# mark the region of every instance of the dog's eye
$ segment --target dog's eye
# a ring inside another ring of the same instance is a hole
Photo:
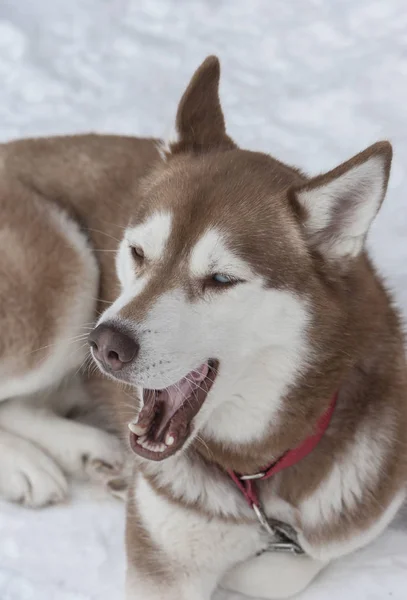
[[[202,283],[204,291],[209,290],[225,290],[234,286],[241,283],[244,283],[244,280],[238,278],[221,272],[209,275],[204,279]]]
[[[134,259],[139,263],[141,263],[144,259],[145,257],[144,252],[142,248],[138,246],[132,246],[131,248],[131,252]]]
[[[210,276],[211,283],[216,286],[223,287],[234,285],[239,282],[239,280],[230,275],[229,275],[222,273],[215,273]]]
[[[231,283],[235,281],[229,276],[225,274],[219,273],[214,273],[212,276],[212,280],[217,283],[225,285]]]

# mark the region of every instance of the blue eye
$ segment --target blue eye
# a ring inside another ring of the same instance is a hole
[[[225,274],[219,273],[214,273],[212,276],[212,280],[217,283],[220,284],[225,285],[235,283],[236,280],[230,276]]]
[[[206,278],[203,282],[203,288],[204,290],[208,288],[217,289],[226,289],[234,286],[237,284],[242,283],[245,281],[232,275],[227,274],[223,273],[213,273]]]

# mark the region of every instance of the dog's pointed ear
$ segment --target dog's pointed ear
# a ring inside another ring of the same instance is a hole
[[[178,107],[176,119],[176,140],[169,144],[170,154],[190,151],[195,152],[206,152],[212,149],[228,149],[236,147],[234,143],[226,133],[224,118],[219,98],[220,65],[217,57],[209,55],[194,74],[187,88],[182,97]]]
[[[368,230],[382,203],[386,192],[390,171],[392,155],[392,147],[388,141],[376,143],[330,172],[312,179],[306,183],[291,190],[296,207],[302,218],[309,244],[329,260],[334,260],[356,256],[362,251]]]

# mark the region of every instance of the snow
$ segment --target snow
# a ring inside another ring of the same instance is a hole
[[[388,196],[370,239],[373,254],[396,294],[403,312],[407,315],[407,204],[403,195],[407,184],[407,99],[407,13],[404,0],[292,0],[284,2],[265,0],[57,0],[2,0],[0,4],[0,139],[91,130],[161,136],[171,129],[176,103],[194,69],[207,54],[216,53],[222,59],[223,75],[221,93],[230,135],[246,147],[263,150],[314,173],[330,168],[380,138],[390,138],[394,144],[395,156]],[[70,504],[37,512],[7,505],[0,505],[0,600],[109,600],[122,598],[124,564],[123,539],[124,506],[97,493],[81,490]],[[300,599],[404,600],[407,581],[407,518],[401,518],[382,537],[366,549],[331,566]],[[216,600],[238,600],[221,593]]]

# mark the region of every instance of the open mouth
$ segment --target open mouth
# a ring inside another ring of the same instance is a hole
[[[183,446],[191,433],[191,422],[203,405],[217,375],[218,365],[217,361],[210,360],[188,374],[176,383],[164,389],[158,390],[143,389],[143,406],[136,421],[129,424],[130,434],[130,444],[133,451],[141,457],[156,461],[160,461],[172,455]]]

